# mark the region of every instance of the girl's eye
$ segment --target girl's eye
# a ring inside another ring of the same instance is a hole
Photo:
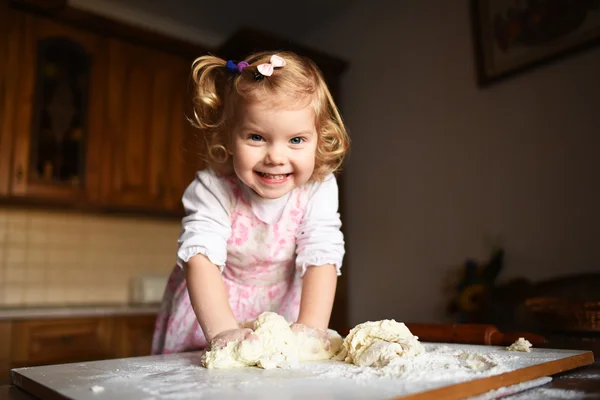
[[[250,134],[249,137],[250,140],[255,141],[261,141],[263,140],[262,136],[261,136],[257,134]]]
[[[294,145],[301,144],[304,140],[300,137],[295,137],[290,140],[291,145],[292,144],[296,144]]]

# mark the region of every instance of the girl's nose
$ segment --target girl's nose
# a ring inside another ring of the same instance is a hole
[[[285,161],[285,151],[278,146],[270,146],[267,152],[265,160],[266,163],[272,165],[282,165]]]

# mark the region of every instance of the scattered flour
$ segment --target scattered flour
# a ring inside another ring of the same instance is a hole
[[[241,397],[260,388],[285,391],[299,384],[298,390],[303,390],[304,386],[333,384],[360,388],[367,392],[386,394],[381,398],[390,398],[402,393],[414,393],[461,382],[502,373],[512,369],[504,362],[515,356],[498,356],[497,352],[480,356],[485,368],[477,369],[469,366],[463,357],[480,360],[476,354],[465,349],[423,342],[425,353],[412,357],[399,358],[383,367],[376,368],[332,360],[303,362],[286,369],[239,368],[234,370],[218,369],[207,369],[201,366],[202,353],[180,353],[175,360],[168,356],[151,364],[143,359],[123,360],[118,370],[88,370],[85,377],[88,383],[105,387],[132,387],[143,392],[147,398],[184,399],[197,399],[219,397],[222,392]]]
[[[445,345],[433,345],[425,342],[424,347],[425,353],[412,357],[396,359],[384,367],[374,368],[332,361],[317,364],[307,363],[299,364],[294,370],[310,372],[316,375],[314,379],[338,380],[349,379],[358,384],[369,385],[386,382],[394,382],[394,386],[401,391],[408,390],[412,387],[418,387],[420,391],[451,384],[507,372],[510,368],[488,355],[480,355],[463,351],[457,351]],[[472,360],[481,367],[475,369],[469,362],[465,362],[465,358]]]
[[[126,393],[121,398],[169,399],[173,400],[239,398],[251,396],[255,398],[299,398],[324,397],[353,399],[363,397],[378,399],[390,398],[417,393],[459,383],[487,377],[545,362],[556,360],[574,353],[566,350],[533,349],[530,353],[507,352],[504,347],[489,346],[451,345],[436,343],[421,343],[425,352],[413,356],[395,358],[384,366],[376,368],[333,360],[303,362],[286,369],[239,368],[234,370],[218,369],[209,369],[202,367],[202,352],[194,352],[160,356],[146,357],[81,364],[77,366],[78,373],[74,375],[71,368],[64,370],[64,376],[58,376],[60,369],[42,370],[48,383],[68,379],[69,387],[60,392],[69,398],[91,398],[90,387],[98,385],[106,389],[106,393]],[[487,399],[493,393],[497,397],[510,395],[510,400],[555,399],[586,399],[584,393],[571,390],[523,387],[534,381],[484,394],[479,400]]]
[[[100,393],[104,391],[104,387],[102,386],[95,385],[90,388],[91,391],[95,393]]]
[[[596,379],[600,380],[600,372],[590,371],[584,371],[586,370],[574,373],[565,376],[561,376],[561,379]]]
[[[477,353],[466,352],[459,355],[459,359],[463,361],[465,366],[473,370],[478,371],[488,370],[496,366],[496,365],[492,360],[485,356]]]
[[[530,390],[524,392],[510,397],[510,400],[533,400],[542,399],[546,400],[581,399],[585,399],[598,398],[594,395],[593,397],[588,397],[586,393],[581,391],[576,390],[572,390],[553,388],[539,388]]]

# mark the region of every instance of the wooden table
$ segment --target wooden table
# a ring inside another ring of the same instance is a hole
[[[139,383],[144,381],[144,389],[152,389],[159,399],[161,392],[173,394],[169,379],[176,378],[177,384],[183,384],[182,391],[189,385],[195,386],[204,381],[218,380],[219,384],[230,381],[236,385],[251,382],[259,370],[248,370],[236,372],[223,371],[216,375],[188,367],[197,365],[197,353],[133,359],[126,359],[119,361],[107,361],[78,365],[49,366],[34,370],[20,371],[21,385],[28,388],[36,388],[35,392],[41,393],[39,383],[33,385],[31,380],[25,385],[28,376],[32,379],[46,382],[52,386],[59,388],[64,393],[78,393],[77,398],[92,398],[88,392],[92,385],[99,385],[106,388],[106,394],[113,390],[138,393],[141,387]],[[583,367],[577,368],[561,374],[556,374],[553,380],[547,384],[530,390],[532,398],[547,398],[552,389],[575,390],[600,396],[600,362]],[[275,387],[292,392],[299,389],[293,382],[304,379],[303,375],[294,377],[282,387],[279,377],[294,372],[274,371],[275,375],[268,373],[262,383],[266,384],[275,377]],[[435,349],[436,344],[425,344],[432,346],[430,354],[441,353],[454,355],[456,350],[468,348],[477,352],[502,352],[504,349],[485,346],[452,345],[452,349],[444,345],[450,353]],[[4,387],[0,392],[0,399],[5,398],[13,400],[29,400],[33,398],[13,387]],[[527,357],[527,363],[537,363],[536,359],[548,360],[548,356],[562,358],[563,351],[558,352],[534,349],[535,353]],[[529,379],[553,374],[567,368],[539,368],[536,365],[535,370],[542,373],[536,376],[528,373]],[[362,388],[362,395],[366,396],[371,388],[381,396],[382,381],[377,380]],[[464,386],[459,389],[457,384],[452,390],[453,394],[450,398],[457,398],[461,395],[480,393]],[[354,385],[352,378],[339,378],[338,382],[347,381],[353,385],[339,387],[343,391]],[[523,368],[521,354],[510,354],[509,359],[516,357],[520,359],[519,363]],[[419,368],[410,371],[417,372],[416,380],[423,380],[419,375]],[[522,377],[522,374],[509,373],[505,375]],[[508,379],[502,379],[505,387],[508,383]],[[408,382],[412,385],[414,382],[411,378]],[[336,388],[336,396],[341,392]],[[491,389],[499,386],[487,386]],[[565,353],[572,354],[573,350]],[[154,367],[160,366],[159,371]],[[482,388],[481,382],[477,385]],[[62,385],[67,381],[67,386]],[[494,379],[495,383],[500,379]],[[397,385],[391,381],[391,385]],[[323,387],[325,391],[330,389]],[[313,366],[309,367],[314,371]]]
[[[549,383],[529,391],[533,400],[541,397],[537,395],[540,389],[555,389],[576,390],[585,393],[591,399],[600,398],[600,360],[593,364],[560,374],[554,376],[552,381]],[[38,400],[12,385],[0,386],[0,400]],[[504,398],[508,400],[517,395]],[[523,392],[520,397],[524,395]]]
[[[552,381],[549,383],[529,391],[533,400],[541,397],[537,395],[540,389],[548,389],[552,388],[557,389],[575,390],[583,392],[591,399],[600,398],[600,360],[593,364],[560,374],[554,376]],[[0,400],[38,400],[12,385],[0,386]],[[517,395],[504,398],[508,400]],[[524,395],[523,392],[520,397]]]

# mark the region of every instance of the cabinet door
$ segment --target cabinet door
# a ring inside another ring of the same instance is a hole
[[[11,343],[11,321],[0,321],[0,386],[9,382],[10,363]]]
[[[13,29],[10,33],[11,40],[19,40],[17,48],[9,47],[13,61],[8,66],[7,76],[14,81],[14,96],[9,102],[14,105],[9,128],[13,134],[13,163],[11,172],[10,191],[12,195],[42,198],[76,202],[96,197],[98,186],[98,154],[96,150],[102,129],[104,83],[103,52],[104,40],[98,36],[36,16],[15,12],[15,17],[11,24]]]
[[[167,189],[165,201],[165,208],[170,211],[183,213],[181,199],[184,191],[194,178],[196,172],[203,168],[204,164],[200,156],[202,141],[198,134],[198,130],[193,127],[190,121],[193,117],[192,99],[193,89],[191,82],[191,68],[192,60],[187,60],[182,58],[168,57],[169,69],[173,71],[173,88],[169,130],[167,134],[168,140],[168,148],[166,164],[168,172],[164,184]]]
[[[129,316],[116,318],[116,329],[115,333],[116,341],[116,356],[124,358],[129,357],[147,356],[151,354],[151,350],[156,318],[156,315],[150,315],[146,316]]]
[[[13,322],[12,333],[12,344],[11,364],[12,368],[28,366],[64,363],[114,358],[113,337],[113,327],[114,323],[111,318],[73,318],[69,319],[17,321]]]
[[[106,205],[118,208],[145,209],[162,209],[166,190],[164,183],[167,179],[165,164],[173,86],[172,71],[165,67],[164,54],[152,50],[114,40],[109,43],[108,71],[108,92],[106,141],[103,145],[103,201]]]

